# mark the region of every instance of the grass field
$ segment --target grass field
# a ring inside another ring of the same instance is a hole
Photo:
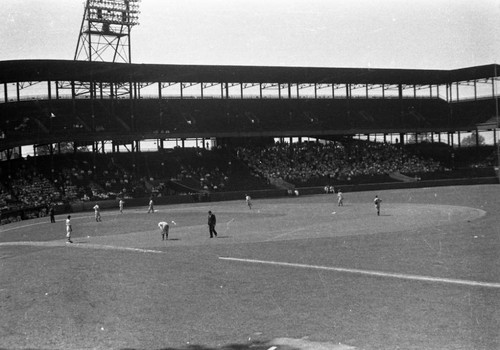
[[[65,216],[58,216],[54,225],[46,218],[0,226],[0,349],[168,349],[434,349],[500,349],[500,185],[475,186],[346,193],[343,207],[337,207],[334,194],[255,200],[251,211],[243,200],[157,207],[155,214],[147,214],[147,207],[104,211],[102,222],[95,222],[93,212],[72,214],[74,244],[65,243]],[[216,213],[218,237],[210,239],[206,223],[208,209]],[[162,241],[156,224],[162,220],[172,222],[168,241]],[[372,201],[376,193],[383,200],[381,214],[377,216]]]

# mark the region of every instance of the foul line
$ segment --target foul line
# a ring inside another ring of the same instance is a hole
[[[147,249],[124,247],[106,245],[90,244],[83,244],[79,243],[81,244],[66,244],[69,246],[79,248],[89,248],[100,249],[121,250],[138,252],[151,253],[163,253],[162,251]]]
[[[323,266],[303,264],[260,260],[225,257],[219,257],[219,259],[224,260],[252,263],[293,267],[332,271],[347,273],[381,277],[397,278],[399,279],[432,282],[444,283],[479,287],[500,288],[500,283],[495,283],[475,281],[444,278],[431,277],[416,275],[402,274],[365,270],[345,268]]]
[[[130,251],[148,253],[163,253],[162,251],[156,250],[137,248],[116,246],[95,244],[83,243],[67,243],[69,242],[58,240],[60,241],[30,241],[8,242],[4,242],[0,243],[0,247],[5,246],[14,246],[18,245],[27,246],[55,247],[62,247],[64,246],[73,248],[90,249],[116,250],[126,251]]]

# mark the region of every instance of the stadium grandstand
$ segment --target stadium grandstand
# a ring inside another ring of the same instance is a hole
[[[296,188],[321,188],[325,185],[348,186],[370,183],[406,183],[418,180],[483,177],[496,181],[494,169],[498,162],[497,148],[498,94],[496,90],[498,64],[447,71],[331,68],[159,65],[53,60],[0,61],[0,147],[2,162],[2,220],[7,221],[43,214],[51,204],[65,211],[84,207],[81,203],[86,201],[159,196],[172,200],[214,200],[217,194],[239,191],[274,191]]]
[[[409,186],[447,179],[479,179],[496,182],[494,167],[498,165],[498,64],[451,70],[393,69],[136,64],[131,61],[131,29],[139,23],[139,0],[87,1],[73,60],[17,60],[0,62],[0,205],[3,223],[45,214],[51,205],[63,212],[89,209],[88,202],[99,200],[103,208],[121,198],[142,203],[146,197],[160,197],[162,203],[236,198],[243,191],[252,191],[253,196],[295,193],[297,186],[304,193],[317,191],[325,186],[342,186],[351,190],[362,189],[361,185]]]

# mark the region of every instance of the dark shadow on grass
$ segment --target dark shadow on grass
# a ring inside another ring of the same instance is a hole
[[[182,239],[177,238],[170,238],[166,240],[169,241],[178,241]]]
[[[224,236],[217,236],[214,238],[222,238],[223,239],[230,238],[230,236],[226,236],[228,235]]]

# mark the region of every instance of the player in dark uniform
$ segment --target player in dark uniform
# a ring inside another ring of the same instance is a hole
[[[210,211],[208,211],[208,224],[209,228],[210,238],[213,238],[213,236],[217,237],[217,233],[215,229],[216,223],[216,216]]]
[[[55,223],[55,211],[54,206],[52,206],[49,208],[49,212],[50,218],[51,223]]]

